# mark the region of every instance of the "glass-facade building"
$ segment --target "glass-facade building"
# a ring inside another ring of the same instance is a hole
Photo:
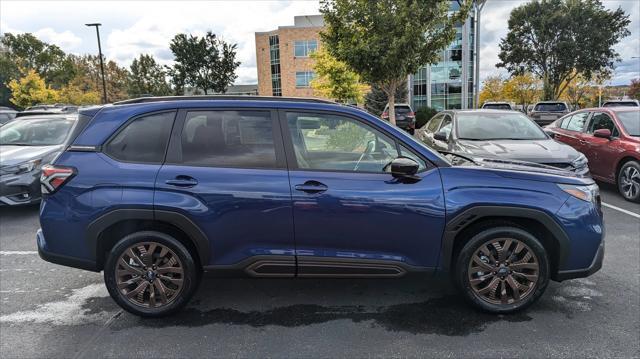
[[[414,110],[427,106],[437,110],[474,108],[475,82],[474,74],[476,55],[474,49],[476,40],[474,11],[471,11],[467,21],[456,26],[456,35],[454,41],[445,49],[440,52],[438,62],[434,64],[421,67],[416,73],[410,76],[408,81],[409,89],[409,100]],[[459,8],[459,2],[454,0],[450,8],[453,12]]]

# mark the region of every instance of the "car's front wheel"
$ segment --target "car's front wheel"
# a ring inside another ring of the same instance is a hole
[[[182,243],[167,234],[153,231],[141,231],[126,236],[115,245],[110,252],[105,263],[104,274],[105,283],[112,298],[124,309],[134,314],[147,317],[161,317],[175,312],[184,306],[196,290],[199,279],[199,272],[190,253]]]
[[[640,163],[636,161],[627,161],[620,169],[618,176],[618,188],[620,193],[627,201],[640,202]]]
[[[501,226],[483,230],[475,235],[461,250],[457,258],[455,274],[456,283],[468,300],[475,306],[483,310],[496,313],[509,313],[524,309],[533,303],[542,295],[548,284],[549,278],[549,265],[546,251],[539,241],[531,234],[518,227]]]

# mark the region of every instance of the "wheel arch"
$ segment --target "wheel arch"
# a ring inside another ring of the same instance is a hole
[[[549,253],[551,275],[553,279],[566,261],[569,253],[570,240],[559,224],[548,214],[540,210],[517,207],[489,206],[477,206],[468,209],[458,215],[448,222],[445,228],[441,253],[440,267],[445,271],[449,271],[456,259],[456,255],[465,243],[476,233],[482,229],[484,225],[488,226],[497,222],[509,222],[531,233],[541,240],[542,244]]]
[[[628,154],[627,154],[620,159],[616,165],[614,175],[615,183],[617,186],[620,171],[622,168],[626,163],[631,161],[640,162],[640,159]]]
[[[146,209],[115,209],[101,216],[88,225],[86,239],[88,248],[95,256],[97,269],[101,271],[105,262],[105,255],[124,235],[143,230],[153,230],[160,231],[170,234],[183,243],[194,256],[200,267],[208,265],[209,256],[209,240],[198,226],[185,216],[177,212]]]

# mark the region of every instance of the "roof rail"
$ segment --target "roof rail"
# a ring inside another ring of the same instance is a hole
[[[143,97],[120,101],[112,103],[115,105],[119,105],[143,103],[147,103],[167,101],[181,101],[185,100],[189,101],[200,100],[243,100],[266,101],[277,101],[300,102],[325,103],[332,104],[336,104],[336,102],[328,100],[315,98],[290,97],[268,96],[253,96],[241,95],[237,96],[231,95],[198,95],[196,96],[169,96],[147,97]]]

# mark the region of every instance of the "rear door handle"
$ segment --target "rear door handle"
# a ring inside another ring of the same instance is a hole
[[[165,182],[166,184],[178,187],[192,187],[197,185],[198,181],[194,178],[189,176],[179,175],[174,179],[166,180]]]
[[[325,191],[329,188],[327,186],[320,182],[311,180],[312,181],[307,181],[303,184],[299,184],[294,186],[295,190],[300,191],[302,191],[308,193],[320,193]]]

